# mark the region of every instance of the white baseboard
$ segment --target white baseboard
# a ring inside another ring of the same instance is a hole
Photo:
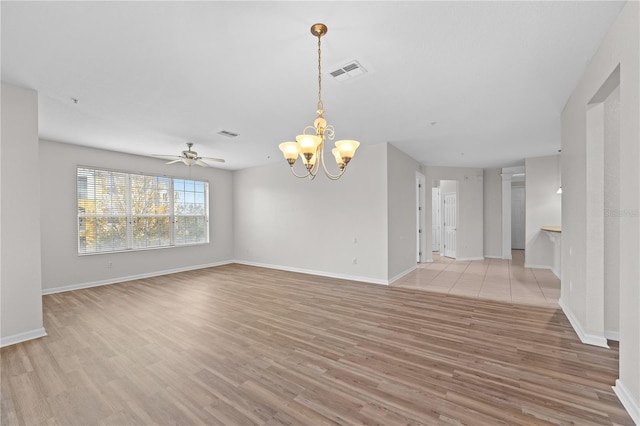
[[[618,398],[636,425],[640,425],[640,404],[633,397],[626,386],[622,383],[620,379],[617,379],[614,386],[612,388]]]
[[[20,333],[5,337],[0,338],[0,347],[3,347],[15,344],[34,339],[42,337],[47,336],[47,334],[44,328],[40,326],[40,328],[26,332]]]
[[[543,265],[531,264],[525,263],[524,266],[525,268],[536,269],[540,269],[553,270],[552,266],[547,265]]]
[[[120,277],[97,281],[76,284],[51,288],[43,289],[41,294],[45,295],[81,289],[99,286],[119,283],[127,281],[171,274],[175,273],[226,265],[234,262],[229,260],[207,264],[184,267],[141,274]]]
[[[600,336],[589,334],[584,330],[579,322],[575,317],[567,305],[563,301],[562,299],[558,299],[558,303],[567,318],[571,324],[574,330],[578,336],[582,343],[601,347],[608,348],[607,340],[604,336]]]
[[[545,265],[541,265],[531,264],[525,263],[524,266],[525,268],[536,269],[543,269],[552,271],[556,277],[560,279],[561,277],[560,271],[556,270],[553,266]]]
[[[408,274],[416,270],[417,269],[417,265],[415,265],[410,268],[393,277],[388,280],[388,284],[391,284],[396,281]]]
[[[502,256],[501,258],[504,260],[512,260],[512,256],[510,255],[508,256]]]
[[[604,333],[604,337],[608,340],[616,341],[619,342],[620,340],[619,332],[617,331],[609,331],[605,330]]]
[[[470,257],[466,258],[457,258],[454,260],[459,261],[472,261],[483,260],[486,258],[482,257]]]
[[[484,258],[487,259],[503,259],[503,257],[501,256],[493,256],[485,255]]]
[[[380,279],[342,274],[333,273],[322,271],[311,270],[286,266],[260,263],[242,260],[234,260],[233,263],[266,268],[307,274],[341,279],[361,282],[385,285],[389,285],[389,280]]]

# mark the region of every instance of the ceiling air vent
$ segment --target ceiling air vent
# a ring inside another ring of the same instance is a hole
[[[223,136],[230,138],[233,138],[238,136],[240,134],[225,130],[222,130],[216,134]]]
[[[354,60],[329,73],[335,80],[339,81],[343,81],[348,80],[355,77],[361,76],[367,72],[362,66],[359,62]]]

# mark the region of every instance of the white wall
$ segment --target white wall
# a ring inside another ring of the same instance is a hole
[[[443,199],[445,194],[450,193],[457,193],[457,181],[453,180],[440,180],[441,198]]]
[[[335,183],[320,174],[314,181],[295,178],[284,160],[277,164],[234,171],[234,210],[235,260],[244,263],[371,282],[388,283],[387,144],[361,147],[342,178]],[[415,241],[408,243],[415,246]],[[415,184],[415,173],[412,178]]]
[[[420,171],[420,164],[401,151],[390,144],[387,144],[387,189],[388,199],[387,203],[388,213],[388,275],[391,282],[416,268],[417,248],[416,209],[417,205],[416,194],[416,172]]]
[[[47,293],[90,285],[117,282],[133,278],[201,267],[230,262],[233,257],[232,172],[215,168],[191,167],[191,177],[208,181],[210,185],[210,244],[203,245],[95,255],[77,256],[76,166],[81,165],[180,177],[189,177],[189,168],[182,164],[166,165],[162,160],[49,141],[40,141],[40,167],[42,242],[42,289]],[[112,262],[112,268],[107,267],[108,262]]]
[[[619,114],[620,100],[620,91],[618,86],[608,97],[604,103],[604,133],[605,137],[604,158],[604,251],[604,323],[605,337],[619,341],[620,275],[620,217],[615,213],[620,211],[620,118]]]
[[[484,255],[484,241],[483,230],[484,226],[483,211],[483,170],[478,168],[462,168],[426,166],[425,171],[427,186],[431,186],[434,180],[458,180],[457,195],[458,221],[457,228],[457,259],[461,260],[470,259],[482,259]],[[432,243],[431,226],[426,226],[427,233],[426,238],[427,247],[431,247]],[[426,222],[431,225],[432,217],[431,210],[427,209]],[[431,252],[427,251],[425,260],[429,261],[433,260]]]
[[[484,257],[498,258],[502,258],[502,186],[501,169],[484,169],[483,174],[483,216],[484,228],[483,232],[484,238]]]
[[[525,237],[526,241],[525,254],[525,266],[533,268],[545,268],[552,269],[554,264],[554,245],[548,236],[540,228],[544,226],[561,226],[561,195],[557,194],[559,183],[560,155],[525,159],[526,186],[525,193]]]
[[[1,222],[0,262],[2,266],[0,273],[1,315],[0,346],[4,346],[44,335],[41,295],[40,189],[38,155],[38,127],[37,92],[2,83],[1,104],[2,113],[0,146]]]
[[[592,159],[587,157],[587,105],[619,65],[620,77],[620,208],[618,215],[620,230],[620,342],[619,355],[620,361],[619,378],[614,389],[636,422],[640,424],[640,309],[640,224],[640,146],[639,118],[640,114],[640,66],[640,2],[627,2],[599,49],[586,68],[580,81],[570,97],[562,113],[562,183],[563,187],[562,208],[563,239],[561,305],[583,342],[599,344],[604,340],[604,297],[602,283],[593,283],[587,280],[587,223],[604,220],[604,212],[588,211],[587,196],[593,189],[587,186],[586,177],[604,170],[590,170]]]

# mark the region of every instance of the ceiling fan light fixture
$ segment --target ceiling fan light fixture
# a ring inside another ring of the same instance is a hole
[[[213,162],[217,162],[224,163],[225,159],[198,156],[198,153],[192,150],[193,143],[187,142],[187,150],[182,151],[181,155],[177,156],[165,155],[151,155],[154,157],[165,159],[170,161],[164,164],[173,164],[179,162],[181,162],[190,167],[191,165],[196,164],[203,167],[207,167],[211,166],[206,161]]]

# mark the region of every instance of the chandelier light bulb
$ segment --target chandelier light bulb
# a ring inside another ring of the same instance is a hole
[[[358,141],[350,140],[341,140],[334,143],[336,147],[340,153],[343,159],[345,159],[345,163],[348,163],[355,154],[355,150],[356,151],[360,144]]]
[[[302,134],[304,135],[298,135],[296,138],[300,149],[300,153],[304,155],[311,155],[315,154],[318,148],[322,141],[320,137],[313,135]]]
[[[342,158],[342,156],[338,148],[333,148],[331,152],[333,153],[337,165],[341,167],[341,169],[344,167],[345,163]]]
[[[314,153],[314,154],[309,157],[309,159],[307,159],[305,155],[305,157],[302,157],[303,164],[305,165],[308,170],[312,168],[316,163],[317,158],[317,154]]]
[[[295,163],[300,152],[299,145],[295,142],[284,142],[279,145],[279,149],[283,152],[284,158],[288,161],[291,166]]]

